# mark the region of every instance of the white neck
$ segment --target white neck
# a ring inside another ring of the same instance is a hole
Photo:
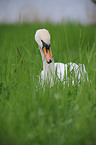
[[[44,54],[41,48],[40,50],[41,54],[43,63],[43,69],[45,77],[45,79],[49,76],[50,78],[53,74],[54,76],[54,59],[49,65],[46,61],[46,59]]]

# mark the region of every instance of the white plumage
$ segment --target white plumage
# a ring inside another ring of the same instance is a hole
[[[48,31],[49,30],[44,29],[41,29],[37,30],[35,35],[35,39],[39,46],[39,49],[41,53],[43,64],[43,70],[40,75],[39,77],[39,81],[42,85],[43,86],[44,86],[44,82],[50,83],[50,86],[53,86],[56,80],[57,81],[61,81],[65,83],[63,84],[68,83],[68,86],[71,81],[72,85],[74,85],[80,83],[80,81],[84,81],[85,83],[86,79],[88,82],[88,75],[86,71],[85,66],[84,64],[80,64],[78,65],[75,63],[69,62],[71,63],[65,64],[61,63],[57,62],[59,63],[54,63],[54,59],[53,61],[50,45],[50,35]]]

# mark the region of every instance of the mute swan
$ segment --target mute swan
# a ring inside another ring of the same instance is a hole
[[[74,63],[71,62],[67,64],[60,63],[58,62],[59,63],[54,63],[54,59],[52,58],[52,54],[50,46],[50,35],[48,31],[49,30],[44,29],[41,29],[37,30],[35,35],[35,39],[39,46],[39,49],[41,53],[43,64],[43,71],[42,71],[40,76],[39,79],[39,83],[40,81],[43,87],[45,80],[48,84],[50,81],[50,86],[53,86],[54,85],[54,78],[56,78],[55,80],[57,80],[58,77],[58,81],[62,81],[63,82],[64,80],[64,85],[66,81],[69,84],[70,79],[73,86],[74,85],[76,84],[74,83],[78,83],[82,80],[85,81],[85,76],[88,81],[88,75],[85,69],[85,65],[84,64],[80,64],[78,65]],[[70,74],[69,76],[68,72],[69,70]],[[57,73],[57,77],[56,76]]]

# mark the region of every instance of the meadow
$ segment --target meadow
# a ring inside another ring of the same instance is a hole
[[[46,23],[44,24],[35,23],[31,24],[0,24],[0,145],[96,145],[96,26],[83,26],[79,24],[54,24]],[[44,92],[43,89],[38,83],[38,76],[43,69],[42,60],[37,44],[35,41],[34,37],[36,30],[41,28],[45,28],[48,29],[51,35],[51,48],[53,56],[55,62],[61,62],[63,63],[74,62],[78,64],[80,63],[84,63],[86,67],[90,81],[87,82],[78,86],[74,86],[70,85],[63,88],[62,83],[59,83],[59,88],[56,84],[51,88],[47,85]],[[38,89],[35,87],[38,86]]]

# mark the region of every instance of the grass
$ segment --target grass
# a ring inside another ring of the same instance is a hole
[[[51,24],[40,24],[21,24],[7,25],[1,24],[0,27],[0,145],[65,145],[95,145],[96,143],[96,79],[96,26],[84,26],[77,24],[59,24],[55,25]],[[56,84],[52,89],[47,85],[45,91],[39,86],[38,90],[35,89],[38,84],[38,79],[37,75],[39,75],[42,69],[42,61],[39,50],[36,48],[38,47],[34,39],[34,35],[37,29],[44,28],[48,29],[51,35],[51,47],[53,55],[55,62],[61,62],[66,63],[71,62],[80,63],[84,63],[90,79],[92,81],[87,83],[79,86],[70,86],[68,89],[67,85],[64,90],[61,82],[59,85],[59,89]],[[17,51],[17,48],[19,48],[21,55],[21,57]]]

